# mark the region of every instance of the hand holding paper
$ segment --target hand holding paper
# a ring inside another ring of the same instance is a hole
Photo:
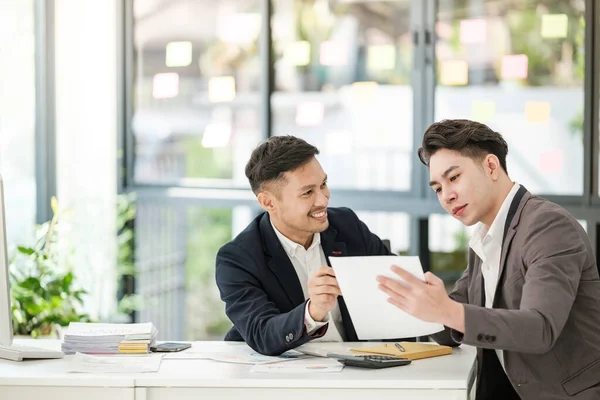
[[[425,273],[425,282],[419,279],[409,272],[393,264],[391,269],[403,282],[383,276],[378,276],[379,288],[389,296],[389,302],[409,314],[424,321],[443,324],[464,333],[464,310],[462,306],[448,297],[442,280],[430,272]]]
[[[308,282],[308,292],[310,300],[309,307],[309,312],[312,318],[316,321],[322,321],[337,303],[337,298],[340,294],[340,290],[333,269],[327,266],[323,266],[312,275]]]

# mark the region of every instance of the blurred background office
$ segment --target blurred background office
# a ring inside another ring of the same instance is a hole
[[[13,275],[13,316],[16,323],[35,315],[40,320],[61,312],[61,299],[73,299],[78,315],[104,321],[153,321],[162,339],[219,340],[230,326],[213,280],[217,249],[241,231],[260,211],[244,175],[244,165],[256,144],[272,135],[296,135],[319,147],[332,190],[331,205],[352,207],[375,234],[389,240],[395,253],[420,255],[424,267],[441,276],[450,287],[465,268],[470,230],[444,213],[427,184],[428,173],[415,156],[426,126],[442,118],[467,118],[482,121],[503,134],[509,143],[509,175],[534,193],[563,205],[581,221],[599,254],[600,203],[598,134],[600,47],[600,3],[591,0],[85,0],[0,0],[0,169],[5,187],[8,239]],[[51,236],[53,262],[48,267],[39,239]],[[63,290],[57,295],[45,295],[59,277]]]

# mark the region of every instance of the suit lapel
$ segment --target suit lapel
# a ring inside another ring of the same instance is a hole
[[[263,246],[268,267],[276,277],[287,296],[294,307],[304,302],[305,300],[301,285],[296,272],[291,261],[282,246],[274,231],[269,218],[268,213],[265,213],[260,223]]]
[[[330,225],[328,229],[321,233],[321,244],[322,248],[327,260],[328,265],[331,266],[329,261],[329,257],[343,256],[347,256],[347,248],[345,243],[336,241],[337,231]]]
[[[529,197],[529,193],[525,187],[521,185],[510,206],[505,226],[500,259],[498,279],[496,285],[492,307],[496,307],[496,303],[498,299],[498,288],[502,280],[506,265],[506,259],[513,239],[516,233],[516,228],[519,222],[521,213],[524,205]]]

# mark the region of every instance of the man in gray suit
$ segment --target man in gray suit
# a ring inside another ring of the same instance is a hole
[[[378,276],[379,288],[389,295],[389,301],[408,313],[420,319],[445,325],[446,330],[433,336],[440,344],[457,346],[462,343],[478,347],[478,399],[600,399],[600,283],[598,270],[589,239],[579,223],[562,207],[532,195],[523,187],[509,178],[506,165],[507,144],[500,134],[479,123],[466,120],[444,120],[430,126],[424,135],[422,148],[418,152],[421,161],[429,167],[431,186],[445,210],[465,225],[478,225],[471,239],[467,268],[448,297],[441,279],[428,272],[424,282],[397,267],[391,267],[402,278],[397,281]]]

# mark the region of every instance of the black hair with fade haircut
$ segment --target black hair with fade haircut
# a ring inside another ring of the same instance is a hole
[[[257,195],[262,190],[265,183],[279,181],[284,179],[283,173],[295,170],[311,161],[312,158],[319,154],[319,150],[314,146],[299,138],[289,135],[287,136],[275,136],[270,138],[261,144],[253,151],[249,160],[245,168],[245,174],[248,179],[253,192]]]
[[[431,156],[441,149],[455,150],[464,156],[480,160],[489,154],[495,155],[498,159],[503,170],[507,173],[506,157],[508,152],[508,147],[506,142],[503,138],[500,133],[494,131],[484,124],[474,121],[463,119],[447,119],[434,123],[427,129],[423,137],[422,146],[418,151],[418,155],[422,163],[429,167],[429,161]]]

